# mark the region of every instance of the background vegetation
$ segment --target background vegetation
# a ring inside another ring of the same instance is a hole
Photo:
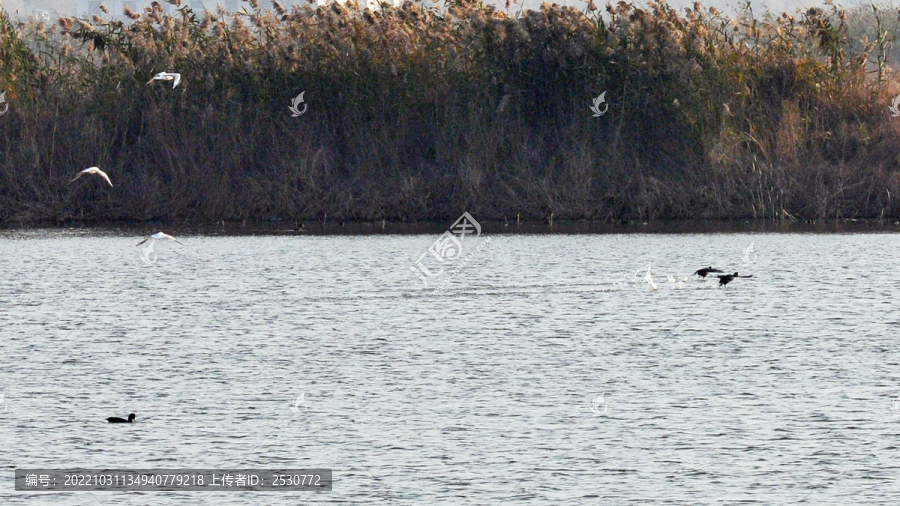
[[[9,109],[0,119],[0,221],[130,220],[179,219],[212,222],[235,219],[452,220],[465,209],[480,219],[522,216],[604,220],[682,218],[899,218],[900,210],[900,121],[888,109],[899,90],[890,64],[898,12],[867,8],[849,12],[833,7],[783,15],[754,15],[747,6],[735,19],[699,5],[680,13],[663,3],[606,5],[606,11],[549,6],[515,15],[467,0],[456,0],[440,12],[409,3],[375,12],[347,6],[261,7],[253,0],[240,13],[194,12],[183,6],[168,14],[155,2],[142,13],[126,12],[130,21],[62,18],[56,24],[18,23],[0,16],[0,91],[5,90]],[[68,182],[80,170],[94,164],[109,172],[114,188],[93,177]],[[146,82],[159,71],[181,72],[180,86]],[[303,116],[292,118],[288,106],[301,91],[309,108]],[[595,118],[588,107],[604,91],[609,110]]]

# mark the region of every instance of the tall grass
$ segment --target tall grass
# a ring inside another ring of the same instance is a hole
[[[607,5],[604,12],[548,5],[514,16],[472,0],[455,0],[439,12],[407,3],[400,7],[361,11],[354,5],[262,7],[252,0],[239,13],[199,12],[180,6],[168,15],[156,1],[142,13],[127,12],[131,21],[63,18],[51,26],[16,23],[0,14],[0,90],[6,90],[9,112],[0,118],[0,219],[4,221],[126,220],[179,219],[211,222],[226,219],[428,220],[453,218],[466,209],[480,218],[522,216],[582,219],[900,217],[900,118],[892,118],[887,108],[900,89],[890,81],[888,38],[851,37],[887,19],[877,11],[811,10],[794,15],[754,15],[747,6],[735,19],[696,4],[682,14],[663,3]],[[75,172],[93,164],[107,170],[117,187],[109,188],[89,179],[68,183]],[[181,72],[183,85],[144,84],[159,71]],[[592,99],[606,90],[609,110],[598,119],[589,110]],[[295,119],[288,109],[292,98],[304,91],[309,110]]]

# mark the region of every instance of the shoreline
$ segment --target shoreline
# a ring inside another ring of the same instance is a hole
[[[732,233],[867,233],[900,232],[900,220],[851,219],[841,220],[830,219],[801,221],[745,220],[657,220],[644,222],[632,221],[613,223],[584,220],[554,220],[553,224],[539,220],[515,222],[500,220],[479,220],[484,235],[540,235],[645,234],[709,234]],[[0,223],[0,235],[10,232],[76,231],[107,235],[118,235],[137,232],[149,234],[161,230],[174,235],[240,236],[265,235],[269,236],[410,235],[442,234],[454,221],[389,222],[356,221],[304,223],[300,229],[285,221],[245,221],[210,223],[186,223],[182,221],[161,221],[147,222],[125,221],[46,223]]]

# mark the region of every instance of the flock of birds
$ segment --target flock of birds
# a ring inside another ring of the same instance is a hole
[[[715,276],[719,279],[719,286],[726,286],[736,278],[752,278],[752,275],[741,276],[737,271],[732,274],[728,274]],[[724,273],[724,271],[709,266],[705,268],[700,269],[693,274],[705,278],[712,273]]]
[[[78,173],[75,178],[69,182],[73,182],[85,175],[96,175],[102,178],[112,187],[114,187],[108,175],[103,171],[97,167],[92,167],[85,169]],[[160,231],[148,237],[135,246],[139,246],[151,240],[153,241],[162,240],[170,240],[182,245],[185,245],[170,235]]]
[[[107,182],[112,187],[114,186],[109,176],[102,170],[98,167],[90,167],[78,173],[70,182],[74,182],[83,176],[90,175],[94,175],[98,176]],[[177,73],[160,72],[156,75],[147,83],[148,85],[155,81],[173,81],[173,90],[180,83],[181,75]],[[157,232],[139,242],[136,246],[140,246],[148,241],[170,240],[182,245],[183,244],[172,236],[163,232]],[[116,417],[111,417],[107,418],[108,423],[134,423],[137,415],[130,413],[127,419]]]
[[[752,278],[752,275],[741,275],[737,272],[730,274],[724,274],[723,270],[709,266],[696,271],[692,274],[704,279],[712,273],[723,273],[722,275],[715,276],[719,281],[718,287],[725,287],[735,279],[740,278]],[[673,276],[669,275],[668,278],[669,283],[673,284],[675,289],[679,289],[683,288],[683,283],[688,281],[690,276],[684,277],[680,282]],[[654,291],[659,288],[654,281],[649,267],[644,279]]]
[[[159,72],[147,83],[148,85],[156,81],[169,82],[173,82],[173,89],[177,87],[181,80],[181,74],[168,72]],[[104,179],[112,188],[113,185],[109,177],[104,171],[97,167],[90,167],[79,172],[71,182],[76,180],[85,175],[96,175]],[[170,240],[182,245],[183,244],[172,236],[161,231],[154,234],[140,242],[135,246],[139,246],[149,241]],[[737,271],[732,274],[717,275],[720,287],[726,286],[736,278],[751,278],[752,275],[740,276]],[[698,270],[693,274],[704,278],[713,273],[724,273],[724,271],[709,266]],[[136,417],[134,413],[128,415],[127,420],[119,417],[111,417],[107,419],[108,423],[133,423]],[[669,282],[675,282],[674,278],[669,275]],[[650,283],[656,288],[651,278]]]
[[[100,177],[113,187],[110,177],[102,170],[98,167],[90,167],[78,173],[69,183],[73,182],[86,175],[95,175]],[[173,81],[173,90],[181,82],[181,74],[177,73],[164,72],[160,72],[153,77],[147,84],[149,85],[155,81]],[[185,245],[172,236],[162,232],[158,232],[138,243],[136,246],[146,243],[147,241],[170,240],[182,245]],[[133,420],[130,416],[129,421]],[[114,423],[111,418],[110,422]]]

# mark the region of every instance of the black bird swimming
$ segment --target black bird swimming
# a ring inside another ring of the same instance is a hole
[[[693,274],[698,275],[704,278],[709,274],[712,273],[721,273],[725,271],[713,268],[710,265],[709,267],[700,269]]]
[[[132,413],[128,415],[128,419],[126,420],[122,418],[118,417],[111,417],[107,418],[108,423],[134,423],[136,416],[134,413]]]
[[[752,275],[741,276],[736,272],[733,274],[718,276],[719,280],[719,286],[725,286],[736,278],[752,278]]]

